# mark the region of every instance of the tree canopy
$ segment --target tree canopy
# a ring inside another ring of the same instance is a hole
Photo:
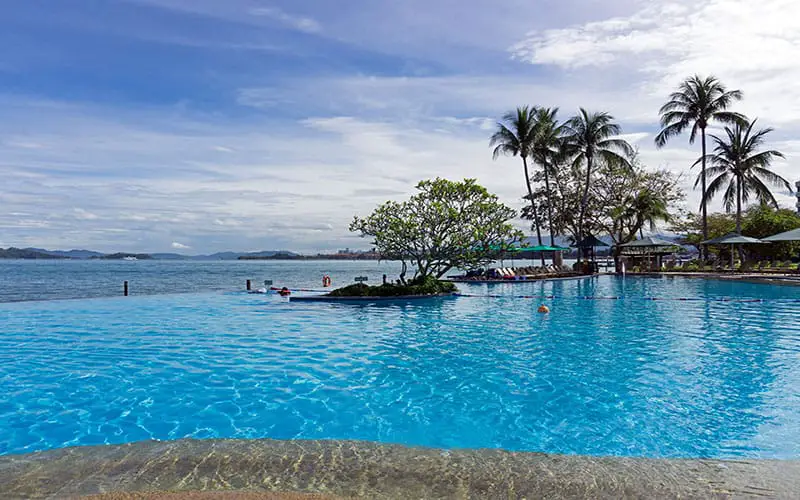
[[[517,215],[516,211],[499,202],[497,196],[490,193],[473,179],[466,179],[459,182],[438,178],[421,181],[417,186],[418,193],[405,202],[389,201],[380,206],[366,218],[355,217],[350,226],[351,231],[361,233],[362,237],[374,237],[374,245],[383,258],[401,261],[403,266],[401,280],[404,284],[408,263],[415,267],[414,281],[429,277],[440,278],[453,268],[473,269],[487,265],[511,248],[523,238],[523,234],[510,223]]]
[[[800,215],[793,210],[787,209],[777,209],[765,204],[751,206],[742,215],[742,235],[760,239],[787,231],[800,228]],[[768,259],[787,260],[795,257],[800,250],[800,243],[794,242],[782,242],[762,245],[747,245],[745,249],[752,257],[760,259]],[[675,219],[670,230],[683,236],[681,243],[692,245],[698,248],[703,240],[701,215],[689,214],[684,217]],[[736,230],[736,221],[735,214],[721,213],[708,214],[708,234],[710,238],[716,238]],[[719,247],[715,251],[727,255],[728,247]]]
[[[707,169],[707,174],[714,177],[703,194],[705,204],[719,192],[724,191],[723,197],[724,207],[728,213],[736,209],[737,231],[741,230],[741,216],[743,203],[748,203],[753,196],[762,204],[769,204],[777,208],[777,202],[766,183],[792,191],[788,181],[768,168],[775,158],[785,158],[781,152],[774,150],[760,150],[768,133],[772,132],[771,128],[762,129],[754,132],[755,120],[751,122],[738,123],[732,127],[725,127],[726,137],[711,135],[715,145],[714,154],[707,157],[712,166]],[[702,181],[699,175],[695,187]]]

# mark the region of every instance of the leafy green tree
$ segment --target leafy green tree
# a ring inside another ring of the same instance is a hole
[[[738,90],[728,90],[719,80],[712,76],[703,78],[695,74],[681,83],[676,91],[671,94],[668,101],[659,109],[661,130],[654,139],[658,148],[664,147],[669,140],[690,128],[689,143],[693,145],[699,130],[701,137],[702,150],[701,161],[701,192],[705,193],[707,188],[706,177],[706,128],[713,121],[728,124],[743,122],[744,117],[738,113],[727,111],[734,101],[742,100],[743,94]],[[703,240],[708,240],[707,206],[704,199],[701,204],[703,226]]]
[[[497,196],[490,193],[473,179],[468,179],[458,182],[439,179],[421,181],[417,186],[419,192],[404,202],[386,202],[365,218],[354,217],[349,230],[361,233],[361,237],[373,237],[375,247],[384,259],[402,261],[401,281],[406,284],[405,276],[409,263],[416,267],[413,281],[421,282],[430,277],[440,278],[453,268],[472,269],[488,265],[510,249],[523,238],[523,234],[510,223],[517,215],[516,211],[500,203]]]
[[[800,216],[793,210],[782,208],[775,209],[772,205],[760,204],[751,207],[743,213],[741,234],[760,239],[800,227]],[[800,251],[800,243],[790,242],[782,242],[759,245],[749,245],[745,247],[746,251],[753,259],[764,260],[768,259],[777,260],[786,260],[796,257]],[[697,214],[687,214],[686,216],[674,220],[670,230],[682,236],[681,243],[695,246],[699,250],[701,246],[700,242],[705,241],[702,232],[702,217]],[[708,232],[709,238],[716,238],[734,231],[736,227],[735,215],[726,213],[710,213],[708,217]],[[728,246],[723,246],[716,249],[722,261],[728,260],[729,252]]]
[[[527,195],[526,199],[530,200],[533,219],[537,234],[538,244],[542,244],[540,224],[532,187],[527,160],[532,153],[536,137],[536,123],[535,116],[537,112],[535,107],[523,106],[511,112],[505,114],[502,119],[497,125],[497,129],[490,139],[490,147],[494,147],[493,154],[493,160],[501,156],[520,156],[523,162],[525,179],[527,190]]]
[[[565,145],[565,150],[573,155],[573,166],[585,165],[585,178],[578,219],[578,240],[584,236],[584,224],[594,166],[597,161],[601,161],[610,164],[630,166],[627,157],[633,154],[633,149],[628,142],[617,137],[621,132],[621,127],[614,120],[613,116],[605,112],[589,112],[580,107],[579,113],[564,124],[563,129]]]
[[[703,245],[700,243],[707,240],[703,233],[704,227],[702,214],[689,213],[679,218],[673,218],[672,224],[669,230],[674,233],[680,235],[679,241],[681,244],[694,246],[698,251],[702,251]],[[723,236],[735,230],[735,221],[733,215],[722,213],[707,214],[705,228],[708,239],[711,239]]]
[[[679,187],[679,177],[666,170],[649,171],[639,161],[637,155],[632,155],[630,167],[614,164],[602,164],[598,170],[599,175],[593,184],[590,196],[596,209],[588,214],[593,226],[610,235],[615,245],[628,243],[643,233],[645,226],[654,231],[658,222],[670,222],[677,211],[678,203],[684,199],[684,194]]]
[[[571,162],[560,161],[551,165],[550,173],[551,181],[550,195],[548,196],[546,188],[541,185],[544,179],[544,171],[536,171],[533,177],[538,187],[534,189],[534,196],[539,214],[552,214],[552,224],[555,234],[565,235],[573,243],[578,242],[578,219],[582,202],[582,186],[586,171],[579,165],[575,165]],[[583,230],[584,234],[596,234],[603,229],[592,223],[597,218],[592,215],[601,209],[596,200],[590,193],[587,202]],[[530,206],[522,208],[522,218],[532,220]]]
[[[753,131],[757,119],[751,123],[738,123],[731,127],[725,127],[726,137],[710,136],[715,143],[714,154],[707,157],[712,166],[707,169],[707,175],[716,176],[703,193],[704,206],[716,195],[724,189],[723,201],[726,211],[731,212],[735,204],[736,210],[736,232],[742,232],[742,204],[748,202],[753,197],[762,204],[768,204],[777,208],[777,202],[765,182],[792,191],[789,182],[779,175],[768,169],[775,158],[783,158],[784,154],[775,150],[759,151],[766,137],[773,129],[769,128]],[[694,185],[704,181],[702,171]]]
[[[751,206],[745,213],[742,222],[742,234],[759,239],[795,229],[800,228],[800,215],[794,210],[779,208],[764,204]],[[787,260],[797,257],[800,252],[800,242],[777,242],[765,245],[754,245],[748,246],[748,251],[760,259]]]

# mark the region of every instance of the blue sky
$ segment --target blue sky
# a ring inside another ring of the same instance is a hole
[[[403,1],[121,0],[6,0],[0,4],[0,106],[0,246],[89,247],[101,250],[208,252],[222,250],[290,249],[304,251],[368,246],[346,230],[350,220],[385,200],[406,197],[417,180],[437,176],[452,178],[476,177],[511,206],[521,207],[522,173],[515,159],[492,161],[487,139],[496,118],[520,103],[560,106],[564,119],[579,106],[609,111],[616,116],[648,165],[684,172],[689,205],[696,206],[699,196],[691,190],[688,168],[698,153],[682,139],[659,151],[652,146],[659,104],[681,78],[694,72],[712,73],[747,94],[739,109],[775,128],[773,145],[788,155],[775,169],[793,181],[800,178],[794,163],[800,114],[800,26],[795,20],[800,10],[792,1],[684,0],[656,4],[640,1],[407,0]]]

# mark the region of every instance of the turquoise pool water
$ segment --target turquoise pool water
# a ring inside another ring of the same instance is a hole
[[[450,448],[496,448],[557,453],[662,457],[725,457],[800,458],[800,288],[676,278],[608,278],[508,285],[460,286],[464,293],[501,297],[463,297],[405,304],[347,305],[289,303],[276,296],[218,293],[0,304],[0,453],[7,454],[69,446],[190,437],[203,438],[354,439]],[[540,302],[551,307],[549,316],[535,313]],[[525,299],[518,295],[555,296],[550,299]],[[585,296],[621,298],[589,300]]]

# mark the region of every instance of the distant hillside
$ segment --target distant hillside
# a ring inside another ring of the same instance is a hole
[[[287,251],[279,251],[275,252],[272,251],[268,252],[257,252],[244,254],[239,256],[237,260],[269,260],[292,259],[302,258],[302,255]]]
[[[87,259],[93,257],[99,257],[105,254],[104,253],[81,249],[73,249],[68,251],[58,250],[49,250],[37,248],[27,248],[24,250],[27,250],[72,259]]]
[[[111,254],[92,257],[90,259],[111,260],[120,260],[132,257],[138,260],[148,260],[153,258],[150,254],[117,253]]]
[[[23,249],[13,248],[13,255],[22,255],[18,252],[24,252],[31,257],[0,257],[1,258],[55,258],[109,260],[122,259],[126,257],[135,257],[140,260],[150,259],[163,260],[187,260],[210,261],[226,260],[293,259],[309,258],[328,259],[365,259],[372,257],[366,253],[305,256],[288,250],[268,250],[252,252],[240,252],[228,251],[205,255],[187,255],[175,253],[152,253],[154,254],[120,252],[109,254],[84,249],[62,250],[49,250],[37,248],[27,248]]]
[[[41,259],[46,260],[63,259],[67,257],[53,255],[29,249],[22,249],[11,247],[7,249],[0,249],[0,259]]]
[[[153,253],[155,254],[150,254],[153,259],[160,260],[189,260],[193,258],[193,257],[185,255],[173,253]]]

